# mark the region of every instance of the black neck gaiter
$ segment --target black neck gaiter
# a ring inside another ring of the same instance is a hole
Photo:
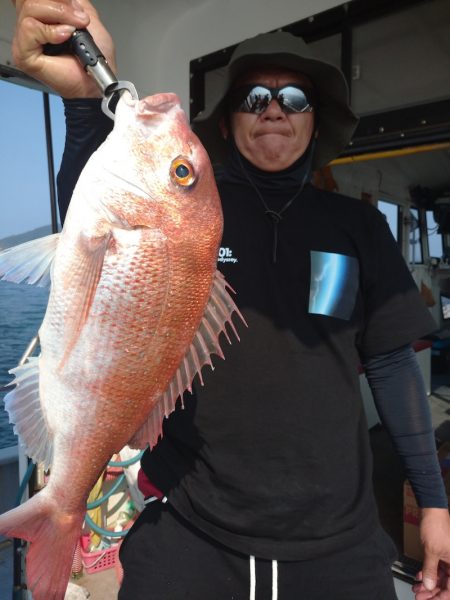
[[[275,264],[277,259],[278,225],[291,205],[298,199],[306,183],[310,181],[311,175],[311,166],[315,143],[313,139],[305,153],[286,169],[276,172],[266,172],[256,167],[241,154],[237,148],[234,140],[231,136],[228,140],[229,154],[229,160],[221,174],[221,179],[226,182],[235,183],[242,185],[250,186],[254,192],[253,196],[273,226],[273,238],[272,259]]]

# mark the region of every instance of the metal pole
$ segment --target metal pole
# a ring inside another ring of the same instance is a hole
[[[43,92],[44,113],[45,125],[47,156],[48,169],[49,183],[50,199],[51,217],[52,233],[58,233],[56,189],[55,182],[54,163],[52,139],[51,122],[49,100],[49,93]]]

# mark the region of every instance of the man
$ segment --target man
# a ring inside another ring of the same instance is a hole
[[[242,598],[392,600],[396,597],[389,568],[395,555],[393,545],[379,525],[371,484],[371,458],[356,369],[359,358],[363,360],[378,408],[402,458],[422,510],[421,532],[426,554],[422,583],[416,586],[417,600],[449,598],[450,524],[424,391],[410,342],[435,328],[381,215],[371,205],[315,189],[310,183],[311,172],[338,155],[349,141],[357,121],[348,105],[344,78],[338,69],[310,57],[305,44],[288,34],[278,33],[249,39],[237,48],[226,70],[222,87],[193,125],[214,161],[221,160],[217,181],[223,204],[225,225],[219,266],[238,294],[239,305],[249,325],[240,342],[227,349],[225,361],[215,361],[215,373],[204,372],[205,385],[166,421],[163,440],[142,458],[143,479],[152,499],[125,541],[120,555],[125,570],[119,600],[149,598],[238,599]],[[73,28],[89,25],[94,37],[110,58],[113,45],[90,4],[57,2],[21,2],[14,45],[15,61],[23,70],[49,84],[66,98],[68,133],[59,182],[61,212],[64,216],[73,186],[84,163],[111,126],[100,114],[93,86],[71,57],[47,59],[41,45],[66,40]]]

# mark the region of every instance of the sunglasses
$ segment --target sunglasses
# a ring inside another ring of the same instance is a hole
[[[311,98],[312,94],[312,90],[306,90],[294,84],[289,84],[279,88],[273,88],[260,84],[252,84],[237,88],[231,91],[229,95],[229,105],[232,112],[237,112],[261,114],[266,110],[273,99],[277,100],[282,111],[286,113],[294,113],[311,112],[315,109]]]

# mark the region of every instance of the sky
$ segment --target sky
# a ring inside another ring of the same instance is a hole
[[[5,80],[0,80],[0,239],[12,235],[24,232],[51,223],[50,201],[44,119],[43,96],[41,92],[11,83]],[[50,95],[50,102],[55,174],[58,170],[63,150],[65,131],[62,101],[59,97]]]

